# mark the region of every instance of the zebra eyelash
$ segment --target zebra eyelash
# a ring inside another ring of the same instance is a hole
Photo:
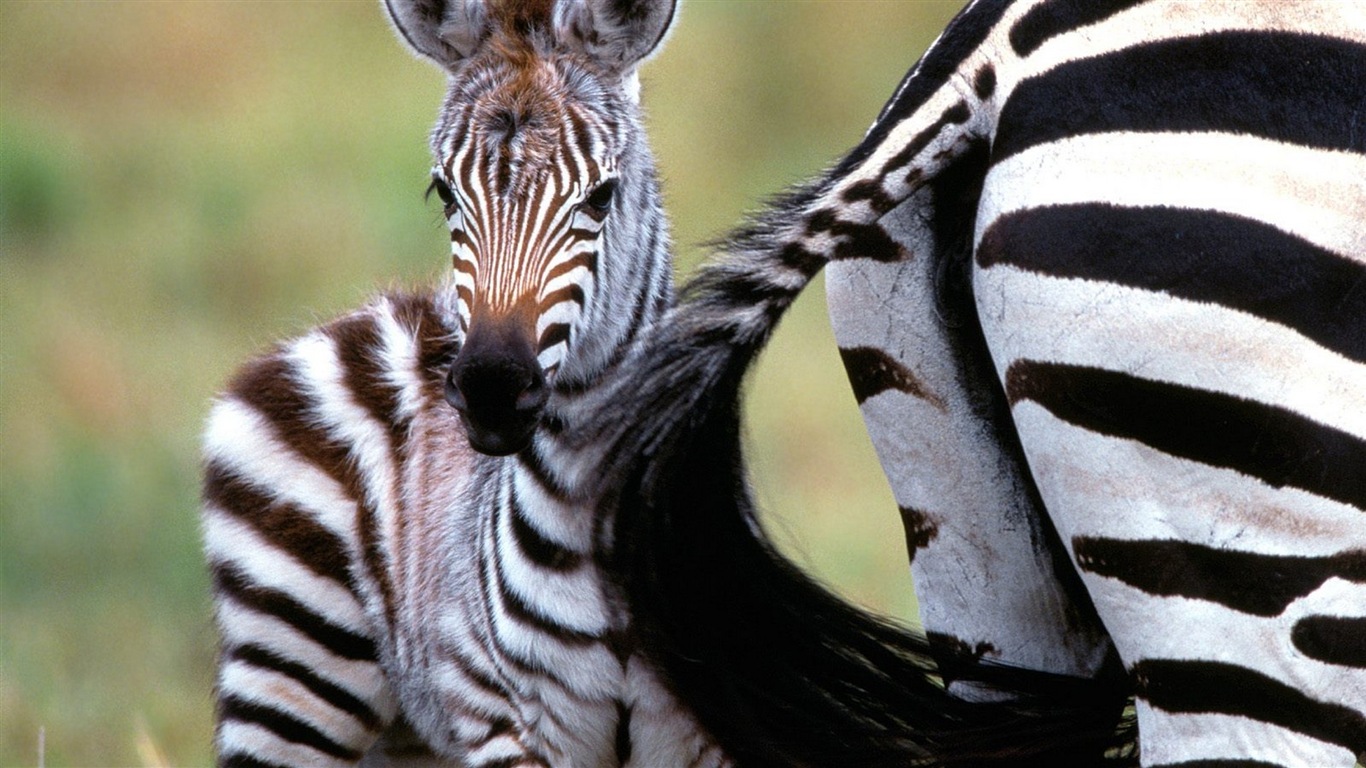
[[[443,212],[449,218],[458,208],[457,198],[448,184],[438,176],[433,175],[430,183],[426,189],[423,196],[424,202],[429,202],[431,196],[434,191],[443,203]]]
[[[617,189],[619,185],[617,179],[607,179],[593,188],[579,205],[579,209],[591,218],[599,222],[603,221],[609,212]]]

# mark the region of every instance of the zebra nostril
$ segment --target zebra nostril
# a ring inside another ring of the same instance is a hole
[[[445,379],[444,386],[444,396],[449,405],[459,412],[467,411],[468,405],[460,389],[456,380],[457,374],[456,368],[452,366]]]
[[[522,413],[534,412],[542,409],[548,400],[549,390],[544,376],[539,373],[533,373],[531,380],[517,397],[514,404],[515,410]]]

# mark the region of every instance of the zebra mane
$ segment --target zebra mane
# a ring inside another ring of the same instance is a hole
[[[783,556],[764,532],[748,485],[741,440],[741,396],[744,377],[800,288],[774,291],[776,262],[792,263],[783,234],[832,185],[830,173],[777,199],[719,246],[722,253],[687,283],[670,315],[654,326],[641,367],[605,428],[613,430],[604,498],[613,500],[617,514],[612,570],[631,606],[640,642],[667,682],[729,753],[742,765],[896,766],[918,759],[935,764],[1013,762],[1027,756],[1069,761],[1065,764],[1132,764],[1133,725],[1114,725],[1127,699],[1127,686],[989,665],[967,672],[1014,699],[1000,704],[967,703],[944,692],[925,638],[844,601]]]

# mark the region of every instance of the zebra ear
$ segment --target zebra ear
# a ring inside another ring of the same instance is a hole
[[[611,71],[626,76],[660,47],[670,29],[676,14],[677,0],[562,0],[557,12],[557,31],[561,38],[583,49],[594,59]]]
[[[413,52],[430,59],[449,71],[475,51],[481,42],[488,36],[490,27],[485,6],[481,0],[383,0],[389,16],[399,36]]]

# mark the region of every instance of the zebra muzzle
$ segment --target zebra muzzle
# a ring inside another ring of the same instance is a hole
[[[450,369],[445,382],[445,396],[448,403],[459,413],[471,447],[484,454],[502,456],[519,452],[529,444],[549,395],[546,378],[527,338],[522,334],[496,325],[473,330]]]

